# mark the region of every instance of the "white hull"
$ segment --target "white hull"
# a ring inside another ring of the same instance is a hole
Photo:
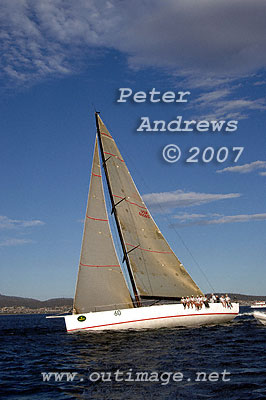
[[[261,323],[264,325],[266,325],[266,313],[258,312],[260,311],[255,311],[254,313],[253,311],[253,316]]]
[[[239,313],[239,303],[232,303],[232,308],[225,307],[220,303],[210,303],[208,307],[203,306],[201,310],[196,310],[195,307],[186,309],[185,310],[182,304],[158,305],[136,308],[78,314],[64,316],[67,332],[87,331],[116,330],[141,329],[150,329],[166,327],[191,327],[212,324],[219,324],[228,322],[234,319]]]
[[[264,303],[259,303],[251,305],[251,308],[257,308],[255,309],[260,308],[266,308],[266,304]]]

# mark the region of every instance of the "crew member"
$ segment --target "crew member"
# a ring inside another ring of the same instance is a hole
[[[226,307],[226,301],[223,295],[220,297],[220,302],[222,303],[223,307]]]
[[[202,300],[203,298],[203,302],[205,306],[205,307],[209,308],[209,302],[206,296],[204,294],[203,296]]]
[[[225,299],[226,305],[230,308],[232,308],[232,305],[230,297],[229,297],[227,293]]]
[[[183,296],[181,299],[181,304],[183,304],[185,310],[186,306],[186,300]]]

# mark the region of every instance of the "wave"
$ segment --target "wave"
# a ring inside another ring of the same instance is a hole
[[[243,313],[239,313],[238,316],[253,316],[253,312],[245,312]]]

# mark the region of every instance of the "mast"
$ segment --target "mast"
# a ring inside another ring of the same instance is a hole
[[[102,142],[99,126],[98,120],[98,116],[99,112],[95,112],[96,123],[97,131],[99,142],[100,151],[103,163],[103,166],[106,178],[109,195],[111,202],[112,207],[112,211],[114,215],[117,229],[123,252],[124,260],[126,263],[127,270],[133,291],[135,298],[136,302],[134,303],[137,307],[141,307],[141,301],[137,289],[133,275],[125,243],[119,221],[117,216],[116,205],[114,201],[109,178],[106,162],[104,154]]]

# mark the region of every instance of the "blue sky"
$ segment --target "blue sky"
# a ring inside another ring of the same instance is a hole
[[[266,79],[266,29],[264,21],[266,5],[260,1],[195,0],[179,1],[79,1],[2,0],[0,6],[2,32],[0,36],[1,55],[0,83],[1,171],[0,250],[1,279],[0,293],[41,299],[73,296],[77,272],[88,186],[95,133],[94,106],[100,111],[103,119],[116,141],[138,187],[159,226],[183,264],[204,292],[212,290],[192,258],[192,254],[215,290],[265,295],[266,223],[265,189],[266,177],[265,97]],[[155,120],[171,121],[179,115],[188,120],[238,120],[238,129],[234,132],[137,132],[142,116]],[[191,91],[187,103],[117,103],[121,87],[147,92],[153,88],[162,91]],[[194,145],[202,149],[211,146],[216,150],[222,147],[244,146],[244,151],[236,164],[230,156],[225,163],[186,163],[184,155]],[[182,149],[182,158],[176,163],[167,163],[162,156],[162,149],[171,142]]]

